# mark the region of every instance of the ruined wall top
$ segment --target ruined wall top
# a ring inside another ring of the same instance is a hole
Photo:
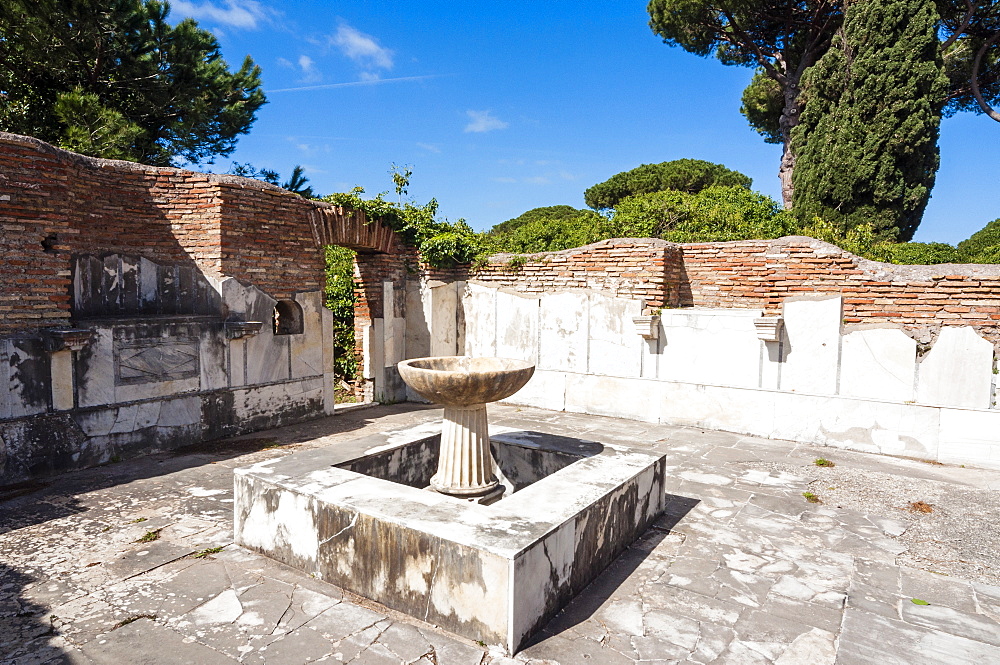
[[[393,252],[401,245],[394,232],[349,210],[306,199],[271,184],[249,178],[194,172],[172,167],[155,167],[122,161],[92,158],[65,151],[33,138],[0,132],[0,251],[5,259],[0,269],[0,333],[69,323],[72,256],[120,254],[142,257],[158,263],[192,267],[211,277],[229,276],[253,284],[276,299],[291,297],[295,293],[322,289],[324,273],[322,244],[341,244],[366,252]]]

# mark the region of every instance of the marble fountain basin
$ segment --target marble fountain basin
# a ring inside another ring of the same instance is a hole
[[[429,401],[447,406],[464,406],[498,401],[510,396],[522,388],[533,375],[534,365],[529,362],[515,359],[488,357],[447,356],[412,359],[399,362],[398,369],[403,380],[420,395]]]
[[[482,413],[482,434],[473,437],[484,449],[481,467],[490,471],[471,484],[497,483],[489,489],[493,503],[482,503],[455,475],[442,491],[435,483],[451,431],[439,421],[403,430],[375,434],[320,449],[303,451],[234,471],[234,541],[337,586],[467,638],[513,654],[646,530],[664,509],[665,457],[550,433],[500,428],[485,436],[485,403],[528,382],[533,366],[503,359],[431,358],[399,365],[401,375],[410,368],[418,378],[410,385],[427,398],[445,403],[445,416],[451,410]],[[481,389],[461,375],[491,374],[496,381]],[[420,389],[420,376],[431,376],[427,395]],[[456,374],[455,380],[441,380],[444,372]]]

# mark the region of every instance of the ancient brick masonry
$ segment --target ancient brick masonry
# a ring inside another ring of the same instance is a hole
[[[474,272],[474,279],[494,286],[513,288],[526,293],[549,293],[568,288],[585,288],[600,291],[616,297],[642,299],[649,308],[677,306],[680,298],[681,246],[656,239],[613,239],[570,250],[519,256],[511,255],[495,255],[486,266]]]
[[[256,286],[276,299],[291,298],[294,293],[321,290],[324,278],[324,259],[319,247],[323,229],[336,235],[333,242],[359,250],[361,317],[381,314],[380,290],[383,279],[403,280],[403,257],[379,252],[398,249],[396,234],[376,233],[362,216],[301,197],[256,180],[82,157],[27,137],[0,133],[0,334],[68,324],[71,314],[72,256],[83,254],[127,254],[165,263],[196,266],[201,272],[216,277],[229,276]]]
[[[673,307],[760,308],[772,315],[779,314],[785,297],[830,294],[843,295],[845,324],[898,324],[921,341],[929,341],[942,325],[971,325],[986,338],[1000,344],[1000,265],[900,266],[865,260],[825,242],[803,237],[788,237],[780,239],[688,244],[679,245],[653,239],[613,239],[576,249],[520,256],[496,255],[472,277],[477,281],[530,293],[552,292],[564,288],[589,288],[615,296],[645,300],[646,308]]]
[[[773,314],[779,313],[783,298],[797,295],[840,294],[844,297],[844,320],[845,324],[884,323],[897,324],[913,332],[932,333],[943,325],[972,325],[983,337],[1000,343],[1000,265],[961,265],[909,266],[886,264],[862,259],[825,242],[803,237],[787,237],[782,239],[682,245],[684,278],[680,284],[682,305],[705,307],[760,307]]]

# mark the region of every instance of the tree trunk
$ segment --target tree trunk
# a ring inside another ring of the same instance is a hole
[[[794,188],[792,178],[795,162],[795,156],[791,147],[791,140],[792,130],[799,122],[801,112],[804,105],[800,98],[799,76],[794,79],[790,76],[788,81],[782,88],[784,103],[779,125],[781,131],[783,150],[778,174],[781,186],[783,204],[785,209],[792,209]]]

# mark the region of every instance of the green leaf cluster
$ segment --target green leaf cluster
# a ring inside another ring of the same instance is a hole
[[[370,223],[383,223],[399,233],[406,242],[420,251],[422,258],[434,267],[447,268],[475,262],[488,253],[489,245],[484,235],[476,232],[463,219],[453,222],[437,219],[438,202],[434,199],[423,205],[406,202],[399,203],[387,201],[384,192],[370,199],[362,198],[364,188],[356,187],[349,192],[331,194],[318,199],[326,202],[365,212]]]
[[[600,239],[599,226],[605,219],[592,210],[581,210],[565,205],[534,208],[515,218],[496,225],[488,234],[490,252],[529,253],[559,250],[586,245]]]
[[[172,25],[168,22],[169,4],[156,0],[5,0],[0,6],[0,130],[29,135],[91,156],[129,159],[155,165],[170,165],[176,162],[202,163],[232,153],[239,136],[248,132],[266,98],[261,88],[260,70],[248,56],[237,71],[231,71],[222,58],[216,38],[189,18]]]
[[[631,170],[616,174],[606,181],[596,184],[585,191],[584,196],[587,205],[596,210],[615,208],[619,202],[627,197],[667,190],[675,190],[690,193],[696,193],[710,186],[737,186],[749,189],[752,183],[751,179],[743,174],[729,169],[722,165],[695,159],[681,159],[657,164],[644,164]]]
[[[857,0],[847,5],[842,29],[827,52],[803,77],[804,111],[792,134],[792,149],[795,155],[793,208],[804,219],[819,217],[846,230],[870,223],[877,234],[887,239],[909,240],[919,224],[930,195],[940,159],[937,144],[942,104],[948,82],[943,71],[936,30],[939,16],[932,0]]]
[[[603,237],[656,237],[675,242],[705,242],[780,237],[795,231],[795,219],[770,197],[739,186],[712,186],[694,194],[670,190],[630,197],[620,202],[612,214],[601,227],[600,232]]]
[[[326,246],[325,251],[326,277],[325,290],[325,305],[332,311],[334,320],[333,327],[335,376],[351,381],[357,374],[357,365],[355,352],[354,309],[357,301],[354,286],[355,251],[337,246]]]

